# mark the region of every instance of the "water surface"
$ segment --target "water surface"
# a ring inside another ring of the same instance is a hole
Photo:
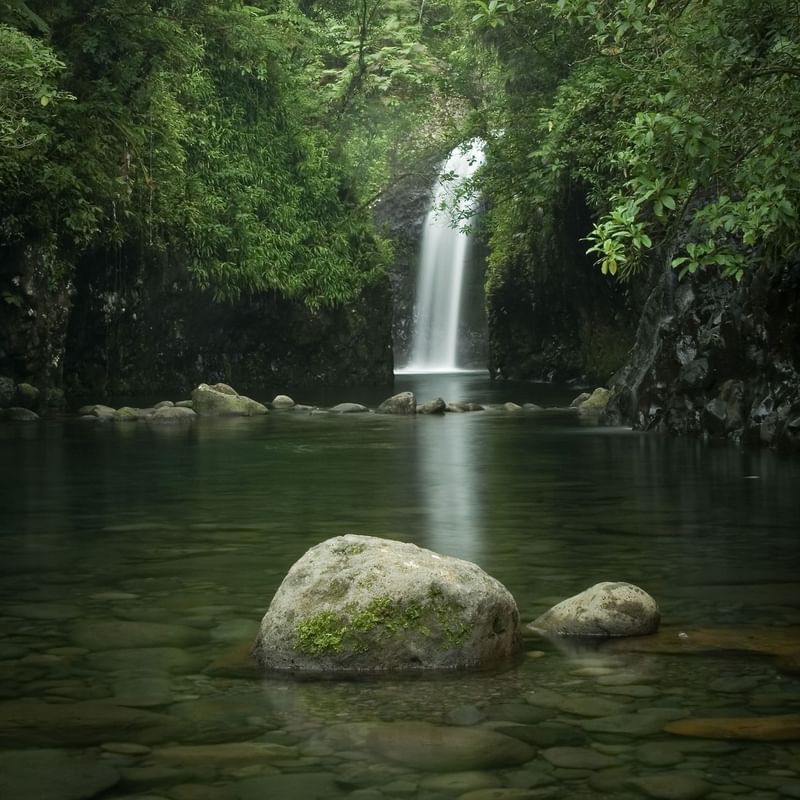
[[[527,622],[554,603],[601,580],[631,580],[658,598],[665,623],[685,628],[765,629],[768,636],[795,630],[800,623],[798,536],[800,465],[773,455],[594,426],[562,411],[503,413],[492,411],[411,419],[380,416],[277,413],[253,419],[201,420],[187,427],[65,422],[0,427],[0,697],[0,742],[7,752],[30,746],[57,748],[115,770],[120,779],[99,792],[106,798],[145,795],[174,798],[419,798],[638,797],[667,773],[674,796],[800,797],[800,742],[730,743],[663,734],[661,727],[677,717],[800,714],[800,679],[767,655],[724,652],[703,655],[567,652],[539,640],[527,640],[525,660],[502,674],[356,682],[302,682],[254,677],[235,669],[207,669],[248,641],[287,569],[309,547],[330,536],[353,532],[395,538],[475,561],[511,589]],[[360,723],[427,722],[513,736],[533,746],[531,759],[514,766],[453,771],[443,750],[440,770],[422,764],[406,729],[399,725],[391,753],[357,737]],[[572,392],[531,385],[497,390],[480,375],[401,377],[397,389],[416,388],[420,398],[562,403]],[[87,723],[80,735],[62,715],[74,703],[155,713],[173,725],[142,730],[115,721]],[[20,702],[34,715],[56,714],[44,740],[19,731]],[[242,743],[275,746],[254,756]]]

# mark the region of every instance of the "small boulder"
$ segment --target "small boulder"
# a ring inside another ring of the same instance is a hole
[[[173,401],[168,400],[164,400],[157,403],[153,406],[157,410],[163,408],[173,407],[175,405]]]
[[[523,404],[523,410],[531,412],[536,412],[544,410],[543,407],[537,404],[528,402]]]
[[[441,414],[446,411],[447,403],[441,398],[437,398],[423,404],[418,407],[418,413],[425,414]]]
[[[205,384],[200,384],[192,393],[193,410],[200,416],[249,416],[267,414],[267,407],[245,396],[239,395],[230,387],[225,384],[216,384],[212,386]]]
[[[196,419],[198,415],[191,408],[175,406],[161,407],[154,413],[146,418],[148,421],[156,424],[168,424],[184,422],[190,422]]]
[[[257,661],[264,669],[308,673],[388,672],[482,668],[504,662],[518,653],[521,643],[517,605],[508,590],[473,563],[435,553],[412,544],[359,535],[347,535],[330,539],[310,549],[291,569],[277,591],[262,621],[253,652]]]
[[[5,409],[0,410],[0,418],[13,422],[30,422],[40,420],[40,416],[30,409],[19,407],[10,407]]]
[[[407,415],[412,415],[416,413],[416,400],[413,393],[408,391],[396,394],[382,402],[378,407],[376,411],[382,414]]]
[[[561,602],[530,623],[529,627],[540,633],[563,636],[593,636],[604,637],[637,636],[655,633],[660,621],[660,612],[654,599],[642,589],[632,584],[623,582],[601,582],[582,592]]]
[[[175,407],[193,409],[193,400],[180,400],[175,403]]]
[[[292,398],[284,394],[279,394],[273,398],[271,404],[274,409],[286,409],[293,408],[296,404]]]
[[[359,413],[366,413],[370,411],[367,407],[360,404],[347,402],[338,404],[329,409],[331,412],[340,414]]]
[[[37,410],[40,400],[40,392],[38,388],[28,383],[23,383],[16,385],[16,400],[15,405],[32,410]]]
[[[514,412],[522,411],[522,406],[512,402],[505,402],[502,407],[505,411]]]
[[[610,396],[610,391],[602,386],[594,390],[591,395],[577,406],[578,415],[590,417],[599,416],[606,408],[608,404]]]

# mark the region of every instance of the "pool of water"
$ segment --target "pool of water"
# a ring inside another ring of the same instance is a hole
[[[668,734],[663,727],[683,718],[800,715],[800,676],[775,655],[791,658],[800,620],[800,465],[774,455],[595,426],[561,410],[529,413],[471,413],[419,418],[279,413],[260,418],[197,421],[189,426],[62,422],[0,428],[0,796],[17,798],[160,797],[174,800],[306,798],[521,800],[530,797],[800,797],[800,741],[729,741]],[[664,625],[700,638],[728,637],[723,649],[695,653],[568,649],[527,637],[525,657],[506,672],[421,679],[303,682],[252,675],[242,655],[285,572],[312,544],[346,532],[396,538],[476,562],[510,588],[527,623],[554,603],[601,580],[631,580],[657,597]],[[482,375],[398,377],[397,389],[415,389],[419,397],[561,405],[575,391],[536,386],[493,389]],[[758,640],[757,653],[729,643],[738,633]]]

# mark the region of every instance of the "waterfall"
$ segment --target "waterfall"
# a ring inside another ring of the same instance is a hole
[[[459,196],[458,192],[483,162],[483,141],[474,140],[455,149],[450,155],[438,177],[431,206],[424,223],[417,285],[410,358],[403,372],[451,372],[459,369],[457,352],[462,301],[462,287],[469,246],[469,235],[461,229],[474,211],[474,197]],[[452,210],[456,212],[458,220],[456,228],[451,221]]]

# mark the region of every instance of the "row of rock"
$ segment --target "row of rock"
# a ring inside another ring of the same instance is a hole
[[[359,535],[344,535],[320,543],[298,560],[282,582],[261,622],[253,653],[262,668],[288,672],[382,672],[487,668],[512,660],[521,649],[520,617],[512,593],[473,563],[439,554],[412,544]],[[595,586],[555,606],[530,624],[533,631],[552,636],[638,636],[656,632],[660,621],[659,607],[647,593],[632,584],[606,582]]]
[[[270,410],[316,413],[350,414],[357,413],[372,413],[370,408],[359,403],[345,402],[326,409],[298,403],[285,394],[279,394],[267,406],[242,394],[223,382],[210,385],[202,383],[192,392],[191,399],[176,401],[165,400],[148,407],[124,406],[117,408],[101,404],[84,405],[78,411],[78,416],[85,421],[105,421],[128,422],[143,420],[158,424],[190,421],[197,416],[252,416],[266,414]],[[460,413],[490,410],[511,412],[542,411],[543,407],[533,403],[517,404],[510,401],[500,405],[486,406],[473,402],[448,402],[439,397],[424,403],[418,403],[414,394],[408,390],[386,398],[373,413],[400,415]],[[14,384],[10,379],[0,378],[0,418],[12,421],[34,421],[39,418],[34,409],[38,405],[39,391],[28,384]],[[575,398],[569,407],[582,416],[600,416],[608,401],[608,390],[599,387],[592,394],[584,393]]]

